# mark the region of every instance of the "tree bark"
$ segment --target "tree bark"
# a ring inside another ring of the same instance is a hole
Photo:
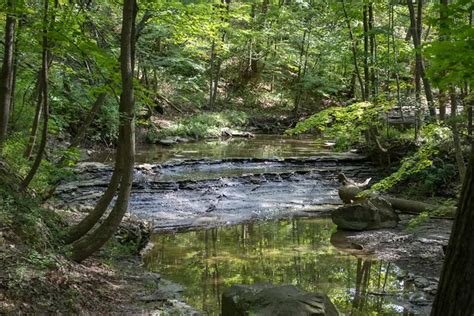
[[[48,22],[49,0],[44,0],[43,34],[42,41],[42,65],[40,85],[40,95],[38,103],[42,102],[43,116],[43,128],[41,140],[36,157],[30,170],[21,185],[22,190],[25,190],[30,184],[39,168],[46,146],[48,132],[49,110],[48,87],[49,56],[48,29]]]
[[[471,272],[474,265],[474,175],[473,171],[474,165],[474,146],[471,150],[470,160],[467,172],[464,180],[458,209],[455,218],[438,287],[437,294],[434,301],[431,316],[462,315],[474,315],[474,273]]]
[[[368,12],[368,6],[364,3],[363,10],[363,24],[364,36],[363,34],[364,42],[364,85],[365,87],[364,92],[365,96],[365,100],[369,99],[370,84],[369,63],[368,59],[369,57],[369,39]]]
[[[370,34],[369,33],[370,51],[370,70],[371,84],[371,88],[372,98],[376,98],[377,94],[376,69],[375,70],[376,56],[376,40],[375,35],[373,30],[374,24],[373,4],[371,1],[368,6],[369,14],[368,26]]]
[[[90,231],[103,215],[106,211],[112,200],[115,195],[120,183],[122,170],[121,165],[121,161],[120,157],[121,155],[117,149],[116,158],[116,160],[114,172],[108,186],[106,190],[100,199],[99,199],[94,208],[88,215],[77,224],[73,226],[68,230],[67,234],[64,239],[64,241],[67,245],[79,239],[85,235]]]
[[[213,109],[214,91],[214,73],[215,53],[215,41],[212,41],[211,48],[210,61],[209,80],[209,98],[208,105],[209,109]]]
[[[115,232],[128,208],[128,202],[131,190],[133,179],[133,171],[135,151],[134,112],[134,99],[133,76],[134,69],[135,23],[137,11],[138,10],[136,0],[125,0],[123,7],[123,11],[121,41],[121,53],[120,58],[121,66],[122,88],[119,111],[120,115],[119,141],[116,158],[116,168],[113,176],[120,177],[119,191],[116,203],[107,218],[94,231],[75,242],[72,249],[71,259],[75,261],[80,262],[102,247],[112,236]]]
[[[457,98],[455,89],[452,86],[450,89],[451,111],[451,115],[450,119],[451,123],[451,128],[453,136],[453,140],[455,152],[455,157],[458,170],[460,177],[461,183],[463,182],[465,174],[465,164],[461,144],[457,120],[456,121],[457,111]]]
[[[38,73],[37,87],[36,92],[37,90],[37,101],[36,105],[35,114],[33,121],[29,139],[24,155],[25,158],[30,159],[32,156],[33,150],[35,146],[39,127],[41,119],[43,108],[41,87],[42,69]]]
[[[439,41],[444,41],[447,39],[449,27],[448,24],[448,16],[447,12],[448,6],[448,0],[440,0],[440,8],[439,37]],[[439,117],[440,121],[446,121],[446,108],[447,98],[445,89],[439,87]]]
[[[408,0],[407,3],[409,8],[411,25],[413,30],[412,32],[414,36],[412,36],[415,50],[416,66],[415,70],[416,74],[416,82],[418,90],[418,95],[421,90],[420,78],[423,83],[423,85],[427,102],[431,120],[436,122],[436,113],[434,105],[433,96],[430,82],[426,74],[423,59],[421,52],[421,44],[422,22],[423,0],[419,0],[417,4],[417,17],[415,14],[414,8],[412,0]]]
[[[106,99],[107,95],[107,93],[105,92],[101,92],[97,97],[97,98],[93,105],[84,121],[84,123],[80,128],[78,132],[71,142],[69,148],[73,148],[79,146],[79,145],[83,139],[89,127],[93,122],[95,118],[99,112]]]
[[[363,81],[361,75],[359,67],[357,61],[357,48],[355,40],[350,22],[345,5],[345,0],[342,0],[342,5],[343,11],[348,29],[351,42],[351,48],[353,56],[353,60],[355,72],[357,76],[363,100],[366,101],[365,94],[365,89]]]
[[[13,68],[13,60],[14,52],[16,19],[10,11],[6,18],[5,30],[4,41],[5,39],[4,47],[3,62],[0,74],[0,149],[2,146],[7,136],[8,128],[8,122],[10,113],[12,98]],[[7,0],[7,6],[8,10],[14,10],[16,0]]]

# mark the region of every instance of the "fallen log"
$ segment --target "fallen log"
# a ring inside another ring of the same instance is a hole
[[[391,203],[392,207],[402,213],[413,214],[419,214],[423,212],[438,212],[443,215],[435,216],[434,218],[438,217],[441,218],[453,218],[456,210],[456,207],[443,206],[435,205],[419,201],[399,198],[392,197],[384,195],[380,195],[384,199]],[[366,186],[368,181],[364,182],[364,186],[358,184],[342,175],[337,176],[342,185],[338,190],[339,195],[345,204],[363,200],[372,197],[372,198],[378,196],[373,193],[360,196],[362,189]]]
[[[454,218],[456,208],[447,206],[439,205],[435,205],[413,200],[404,199],[391,197],[387,196],[381,196],[391,203],[393,208],[403,213],[412,214],[418,215],[424,212],[438,212],[440,215],[430,216],[432,218]]]

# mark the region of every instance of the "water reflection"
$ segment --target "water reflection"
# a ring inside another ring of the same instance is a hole
[[[154,235],[155,248],[146,259],[148,268],[161,273],[166,277],[186,287],[185,297],[190,304],[212,315],[219,314],[221,303],[221,295],[223,290],[233,284],[252,284],[258,282],[270,282],[276,284],[292,284],[306,290],[327,293],[340,311],[350,315],[382,314],[387,315],[409,315],[410,306],[407,299],[413,289],[398,278],[402,273],[399,268],[389,263],[374,260],[365,253],[347,253],[348,247],[338,250],[330,242],[335,228],[329,219],[299,219],[261,224],[251,224],[182,233],[174,235]]]
[[[180,143],[169,147],[158,145],[151,145],[143,144],[137,145],[136,152],[136,163],[160,163],[172,160],[195,159],[250,158],[273,158],[277,157],[281,158],[298,157],[302,158],[329,153],[331,152],[322,146],[323,140],[308,136],[303,136],[293,137],[278,135],[267,135],[261,134],[249,139],[234,138],[219,140],[205,140],[196,142]],[[114,157],[113,152],[100,152],[91,157],[91,161],[100,161],[104,162],[111,161]]]

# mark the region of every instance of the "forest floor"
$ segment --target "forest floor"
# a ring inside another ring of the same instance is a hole
[[[159,274],[146,271],[139,256],[124,255],[120,256],[108,254],[107,249],[99,254],[92,257],[80,264],[72,262],[61,254],[53,253],[48,255],[40,254],[24,244],[14,231],[5,226],[0,229],[0,263],[2,267],[0,271],[0,314],[19,313],[38,314],[60,313],[99,314],[118,313],[122,314],[159,315],[163,314],[182,315],[193,315],[197,313],[180,299],[181,286],[160,278]]]

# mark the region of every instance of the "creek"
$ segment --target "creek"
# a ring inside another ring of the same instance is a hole
[[[295,285],[305,290],[326,293],[341,312],[352,315],[382,314],[387,315],[408,315],[427,314],[432,297],[419,289],[409,268],[397,266],[397,260],[383,260],[339,232],[326,215],[341,203],[337,195],[336,174],[341,171],[358,181],[378,174],[377,169],[356,153],[334,153],[312,138],[294,138],[259,134],[255,138],[183,143],[169,147],[155,146],[138,146],[137,151],[137,164],[129,209],[131,213],[152,222],[155,234],[151,237],[154,246],[145,258],[147,268],[184,287],[183,298],[196,309],[210,315],[219,314],[222,291],[231,285],[264,282]],[[93,205],[107,184],[111,173],[111,153],[98,153],[91,158],[92,162],[80,164],[77,179],[58,187],[58,196],[69,205]],[[398,237],[401,230],[382,235]],[[429,285],[428,279],[423,279],[422,288]]]

